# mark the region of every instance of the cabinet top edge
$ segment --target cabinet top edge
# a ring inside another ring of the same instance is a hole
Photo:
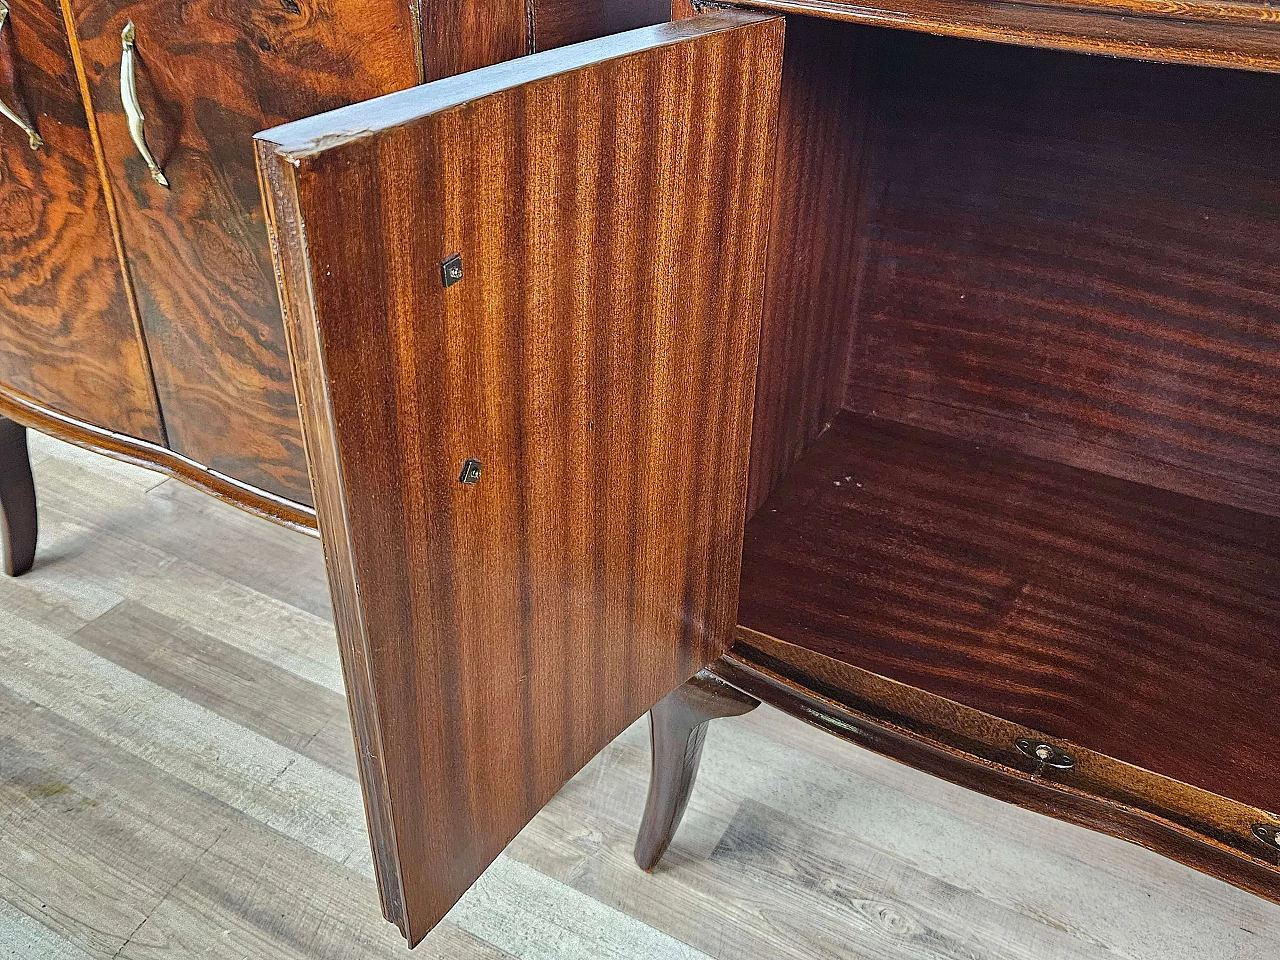
[[[510,60],[278,126],[258,133],[255,138],[269,153],[294,167],[333,148],[356,142],[406,124],[535,81],[561,75],[657,47],[669,46],[717,33],[772,23],[782,30],[784,18],[778,13],[733,9],[721,9],[690,18],[632,30]]]
[[[1280,73],[1280,7],[1206,0],[737,0],[745,8],[787,15],[799,15],[951,37],[1161,63]]]

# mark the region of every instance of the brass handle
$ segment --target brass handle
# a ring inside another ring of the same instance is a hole
[[[35,150],[40,148],[43,144],[43,140],[32,126],[0,99],[0,113],[22,129],[27,135],[31,149]],[[5,0],[0,0],[0,31],[2,31],[9,15],[9,8]]]
[[[135,47],[136,29],[133,22],[129,21],[121,32],[122,50],[120,84],[122,105],[128,121],[130,135],[139,153],[148,166],[152,179],[159,185],[167,189],[170,185],[147,145],[144,133],[144,117],[138,99],[135,82]]]

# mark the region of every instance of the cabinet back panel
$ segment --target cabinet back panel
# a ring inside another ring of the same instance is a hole
[[[857,412],[916,425],[1212,500],[1280,515],[1280,161],[1280,130],[1270,119],[1280,98],[1280,77],[1098,58],[878,32],[862,248],[863,272],[846,405]]]

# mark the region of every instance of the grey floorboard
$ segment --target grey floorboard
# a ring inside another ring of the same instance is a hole
[[[0,580],[0,960],[152,958],[374,958],[406,955],[400,938],[378,910],[318,544],[146,471],[32,436],[42,533],[35,570],[23,578]],[[419,948],[418,956],[464,960],[580,958],[859,958],[863,960],[1269,960],[1279,954],[1280,908],[1139,848],[982,797],[853,747],[765,707],[748,716],[714,723],[686,823],[656,873],[642,874],[630,859],[648,773],[647,732],[641,721],[623,733],[562,790]]]

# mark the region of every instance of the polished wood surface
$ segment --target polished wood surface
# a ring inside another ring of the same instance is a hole
[[[0,392],[25,398],[113,430],[156,443],[164,442],[146,352],[136,328],[111,231],[108,209],[62,17],[56,0],[16,3],[0,29],[0,99],[27,118],[45,142],[39,150],[31,150],[26,135],[6,118],[0,118],[0,325]]]
[[[782,40],[782,20],[727,12],[552,51],[270,131],[259,142],[283,280],[283,297],[352,705],[384,906],[412,944],[417,942],[548,799],[619,731],[729,646],[734,621]],[[464,266],[461,281],[444,288],[441,263],[458,253]],[[483,464],[478,484],[459,482],[468,457]]]
[[[779,112],[777,165],[772,204],[768,271],[753,424],[748,516],[752,516],[776,484],[844,405],[846,373],[854,327],[849,321],[856,307],[859,259],[866,116],[872,54],[866,32],[809,18],[793,17],[789,19]]]
[[[450,77],[525,55],[531,52],[529,29],[530,7],[535,0],[415,0],[414,4],[404,4],[405,10],[411,6],[418,11],[421,23],[421,55],[423,80],[430,81]],[[353,102],[362,98],[348,98]]]
[[[854,743],[993,797],[1131,841],[1280,904],[1280,851],[1255,839],[1250,829],[1255,822],[1276,822],[1271,814],[1161,776],[1070,743],[1065,744],[1076,764],[1070,770],[1060,770],[1025,756],[1013,745],[1018,738],[1040,738],[1039,732],[884,677],[849,663],[744,628],[729,655],[709,670],[742,691]],[[988,841],[998,843],[1001,828],[993,824]],[[1032,860],[1041,865],[1049,859],[1046,850]]]
[[[1240,802],[1280,813],[1280,776],[1273,774],[1267,737],[1278,674],[1273,652],[1280,637],[1280,520],[912,428],[841,415],[747,527],[739,617],[744,626]]]
[[[0,417],[0,561],[7,576],[18,576],[30,570],[34,558],[37,539],[37,517],[34,485],[29,459],[25,428],[16,422]]]
[[[541,51],[642,27],[662,23],[672,19],[672,0],[529,0],[533,50]]]
[[[1265,3],[1166,2],[1162,0],[1115,0],[1029,3],[979,0],[786,0],[750,0],[751,8],[953,37],[1149,61],[1236,68],[1242,70],[1280,72],[1280,28],[1273,5]]]
[[[1280,265],[1269,251],[1280,248],[1280,129],[1255,119],[1280,99],[1280,77],[1134,63],[881,33],[861,294],[847,400],[850,408],[1239,506],[1280,515]]]
[[[652,764],[647,799],[634,850],[635,861],[644,871],[652,871],[667,850],[684,815],[697,775],[708,724],[712,719],[743,715],[759,705],[759,701],[744,694],[706,671],[701,671],[652,707],[649,714]]]
[[[285,498],[276,496],[213,471],[163,447],[71,418],[22,398],[0,391],[0,415],[51,436],[125,462],[147,467],[173,477],[221,500],[233,504],[250,513],[313,536],[318,536],[314,509]]]
[[[304,505],[311,499],[253,156],[252,135],[273,124],[413,85],[418,80],[417,39],[409,4],[394,3],[237,0],[231,3],[123,0],[68,0],[119,211],[123,240],[151,353],[170,446],[175,452],[214,471]],[[148,142],[172,187],[167,190],[154,183],[130,138],[120,100],[121,30],[130,19],[137,25],[137,84]]]

